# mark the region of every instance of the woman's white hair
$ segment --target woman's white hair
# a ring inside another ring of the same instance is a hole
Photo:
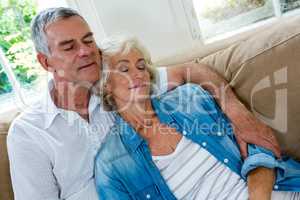
[[[146,66],[147,70],[150,74],[151,82],[153,82],[155,74],[155,70],[153,69],[152,64],[151,57],[149,52],[136,37],[123,35],[117,35],[110,37],[106,38],[100,43],[100,47],[102,54],[102,69],[100,83],[100,92],[103,102],[104,107],[108,110],[116,110],[115,104],[110,94],[105,91],[105,87],[107,83],[110,72],[110,58],[118,54],[123,55],[128,54],[131,50],[135,49],[139,51],[143,55],[146,62]]]

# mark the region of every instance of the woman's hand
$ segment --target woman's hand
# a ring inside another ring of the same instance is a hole
[[[249,197],[250,200],[271,200],[271,198],[274,182],[275,184],[275,174],[274,169],[265,168],[263,167],[259,167],[261,168],[257,168],[249,173],[247,180],[248,187]]]

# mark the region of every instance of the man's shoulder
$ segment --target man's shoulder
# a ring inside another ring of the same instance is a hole
[[[22,111],[12,122],[9,128],[8,133],[8,138],[13,138],[23,136],[21,137],[26,137],[26,135],[30,134],[34,134],[35,131],[39,129],[44,129],[45,123],[48,117],[49,113],[44,112],[40,107],[35,106],[35,107],[28,108]]]

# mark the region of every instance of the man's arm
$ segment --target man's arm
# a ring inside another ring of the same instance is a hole
[[[223,111],[231,121],[233,125],[235,135],[237,139],[243,157],[247,157],[247,143],[255,144],[261,146],[274,152],[277,157],[280,157],[280,148],[271,128],[259,121],[254,116],[238,99],[226,81],[216,72],[210,67],[204,64],[190,63],[185,63],[187,64],[178,65],[167,68],[168,80],[168,91],[179,85],[190,82],[201,85],[205,89],[211,93]]]
[[[7,140],[7,144],[10,164],[10,171],[15,200],[39,200],[44,199],[59,200],[59,190],[54,176],[52,172],[52,168],[51,163],[48,156],[42,151],[32,138],[27,138],[25,133],[22,129],[18,128],[18,124],[14,124],[10,129]]]

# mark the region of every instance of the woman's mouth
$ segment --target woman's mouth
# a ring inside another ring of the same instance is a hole
[[[128,88],[131,90],[133,89],[137,89],[141,88],[146,87],[146,84],[138,84],[134,85]]]

